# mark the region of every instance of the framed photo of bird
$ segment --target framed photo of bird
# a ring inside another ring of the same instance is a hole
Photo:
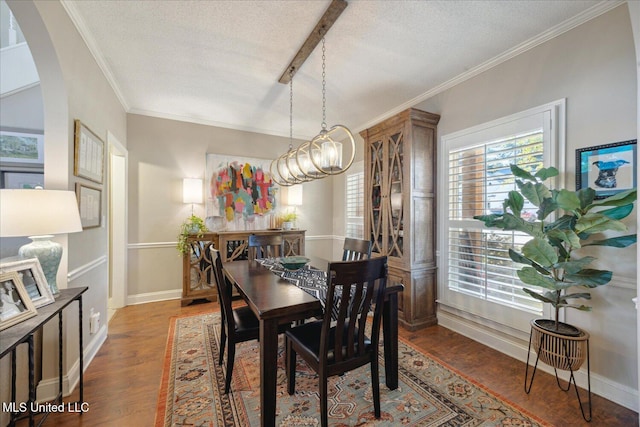
[[[635,139],[575,150],[576,152],[576,190],[591,187],[596,191],[596,199],[601,199],[629,189],[637,187],[637,140]]]

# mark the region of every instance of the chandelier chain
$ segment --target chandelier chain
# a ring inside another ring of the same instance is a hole
[[[289,83],[290,89],[290,139],[289,149],[292,150],[293,146],[292,147],[293,139],[293,66],[290,71],[290,79]]]
[[[323,36],[322,41],[322,122],[321,126],[323,130],[326,130],[327,125],[326,122],[326,66],[325,62],[326,58],[325,53],[325,39]]]

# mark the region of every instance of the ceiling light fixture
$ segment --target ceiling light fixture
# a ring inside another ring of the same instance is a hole
[[[325,39],[323,36],[322,41],[322,121],[320,133],[311,140],[309,147],[310,152],[317,154],[309,156],[314,167],[323,174],[328,175],[336,175],[344,172],[352,165],[355,155],[355,142],[352,134],[348,128],[342,125],[334,125],[327,131],[326,116],[326,88]],[[338,139],[348,140],[349,144],[350,152],[346,165],[343,168],[343,145]]]
[[[280,78],[281,83],[290,83],[290,142],[288,151],[272,162],[270,168],[274,180],[278,185],[289,186],[345,172],[352,165],[355,155],[355,142],[352,134],[348,128],[342,125],[335,125],[327,130],[326,117],[326,59],[325,36],[328,30],[347,5],[345,0],[333,0],[323,16],[296,55],[286,71]],[[294,150],[292,143],[292,105],[293,93],[292,84],[293,76],[321,39],[322,43],[322,120],[320,133],[311,140],[304,143]],[[348,157],[343,154],[343,141],[350,150]],[[344,165],[343,159],[348,159]]]

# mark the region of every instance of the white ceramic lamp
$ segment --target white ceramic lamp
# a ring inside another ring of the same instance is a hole
[[[55,295],[59,294],[56,277],[62,254],[62,247],[59,243],[49,240],[55,235],[82,231],[82,227],[75,193],[71,191],[32,189],[1,189],[0,194],[0,237],[20,237],[27,236],[33,241],[19,248],[19,257],[24,258],[37,258],[41,265],[49,286]]]

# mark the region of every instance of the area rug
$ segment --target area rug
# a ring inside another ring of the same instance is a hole
[[[401,425],[406,426],[541,426],[546,424],[449,367],[444,363],[420,351],[401,339],[399,343],[399,387],[392,391],[385,386],[383,353],[381,348],[380,372],[382,417],[374,419],[370,377],[370,368],[366,366],[329,380],[329,425],[336,426]],[[171,323],[155,423],[155,427],[184,426],[260,426],[259,343],[255,341],[237,344],[234,370],[230,394],[224,395],[225,364],[218,366],[220,317],[218,313],[174,318]],[[299,358],[296,375],[296,392],[293,397],[287,394],[283,344],[281,340],[278,364],[276,426],[316,426],[320,424],[317,376]]]

